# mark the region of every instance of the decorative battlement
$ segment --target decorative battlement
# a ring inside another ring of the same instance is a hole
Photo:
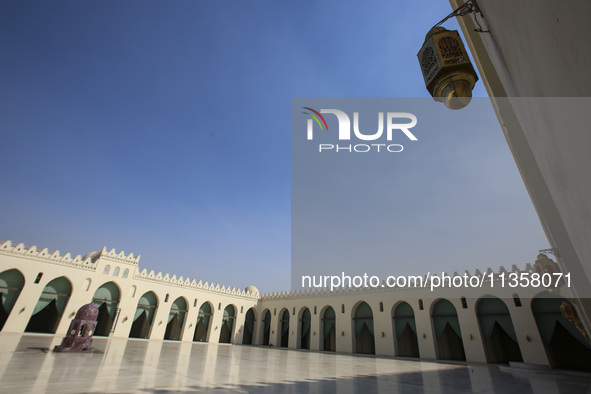
[[[326,288],[320,288],[292,291],[287,291],[259,294],[258,290],[251,286],[243,290],[195,280],[168,274],[157,273],[144,269],[134,275],[132,279],[147,281],[213,293],[224,294],[252,299],[270,300],[296,298],[319,297],[337,295],[351,295],[361,293],[374,293],[416,289],[428,287],[433,276],[426,275],[418,278],[422,278],[422,286],[412,285],[401,287],[395,286],[391,287],[387,285],[375,287],[340,287],[331,291]],[[35,246],[27,246],[22,243],[14,244],[10,241],[0,241],[0,254],[21,256],[29,259],[66,265],[89,270],[96,271],[99,259],[137,265],[141,255],[135,256],[131,252],[128,256],[122,251],[118,253],[112,248],[109,252],[105,246],[99,251],[90,253],[83,257],[79,255],[73,258],[69,252],[62,256],[59,250],[39,249]],[[482,283],[500,282],[499,274],[508,273],[534,273],[534,266],[528,262],[522,270],[514,264],[509,271],[501,265],[496,273],[489,267],[483,272],[477,268],[472,275],[467,269],[463,275],[455,272],[451,275],[443,273],[451,277],[475,276],[482,279]]]
[[[70,252],[61,257],[59,250],[39,249],[35,246],[27,246],[22,243],[14,244],[10,241],[0,241],[0,254],[21,256],[28,259],[61,264],[89,270],[96,271],[99,259],[138,265],[140,256],[134,257],[133,252],[126,256],[124,251],[117,253],[115,249],[108,250],[104,247],[98,251],[90,253],[84,256],[78,255],[72,259]],[[159,273],[155,274],[153,270],[149,272],[144,268],[140,273],[134,275],[133,279],[140,280],[145,280],[159,283],[203,291],[220,294],[225,294],[254,299],[258,299],[259,295],[258,291],[251,291],[238,289],[200,281],[198,282],[194,279],[179,277],[172,275]]]
[[[27,246],[22,243],[14,244],[9,240],[7,241],[0,241],[0,253],[12,255],[22,256],[31,259],[62,264],[90,270],[96,270],[96,260],[93,260],[89,255],[82,257],[80,254],[73,258],[72,258],[70,253],[67,253],[62,257],[59,250],[52,251],[47,248],[39,249],[35,246]]]
[[[408,290],[424,288],[429,288],[433,275],[420,276],[423,282],[423,286],[407,286],[403,287],[393,286],[386,286],[385,280],[381,283],[385,286],[371,287],[339,287],[331,291],[327,288],[320,288],[291,291],[274,292],[261,294],[261,300],[271,300],[297,298],[302,298],[319,297],[341,295],[352,295],[362,293],[377,293],[404,290]],[[483,273],[480,269],[476,269],[472,275],[467,269],[462,275],[455,271],[452,275],[445,273],[443,274],[452,277],[475,276],[483,279],[483,284],[490,284],[492,279],[492,283],[497,283],[501,280],[498,274],[509,273],[526,273],[530,274],[534,273],[534,266],[530,263],[526,263],[524,269],[520,269],[517,265],[513,264],[509,272],[504,266],[500,266],[497,272],[493,271],[489,266]]]
[[[220,293],[249,298],[258,299],[260,293],[223,286],[217,284],[199,281],[198,282],[194,279],[179,277],[177,279],[176,275],[171,276],[168,274],[163,275],[161,271],[156,274],[153,270],[148,272],[147,269],[143,269],[140,273],[135,275],[134,279],[144,280],[171,285],[214,293]]]
[[[99,257],[110,260],[126,263],[130,263],[138,265],[141,256],[134,257],[133,252],[126,256],[124,251],[117,253],[114,248],[107,252],[107,248],[103,247],[100,251],[89,254],[93,256],[94,259],[97,259]]]

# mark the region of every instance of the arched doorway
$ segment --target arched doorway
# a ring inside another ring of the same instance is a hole
[[[150,333],[155,314],[158,306],[158,301],[156,295],[150,291],[141,296],[138,304],[129,336],[131,338],[149,338]]]
[[[199,310],[197,323],[196,327],[193,341],[202,342],[206,342],[208,338],[207,337],[211,316],[213,315],[212,310],[211,304],[208,302],[204,302],[201,306]]]
[[[187,303],[184,297],[178,297],[171,305],[171,309],[169,314],[168,321],[165,333],[164,340],[180,340],[182,335],[182,329],[187,311]]]
[[[271,314],[269,310],[267,310],[263,318],[263,344],[264,346],[268,346],[270,342],[271,322]]]
[[[545,293],[533,299],[531,305],[538,329],[543,342],[551,366],[555,368],[590,371],[591,369],[591,346],[574,323],[569,321],[563,316],[562,309],[566,308],[569,309],[573,307],[569,301],[562,297],[553,297],[548,293]]]
[[[223,314],[221,331],[220,332],[220,336],[219,343],[231,343],[232,336],[235,317],[235,309],[233,305],[228,305],[224,310]]]
[[[300,349],[310,349],[310,338],[311,314],[309,309],[305,308],[301,316],[300,323]]]
[[[247,345],[251,345],[253,341],[254,326],[255,320],[255,313],[253,308],[250,308],[247,312],[245,316],[245,320],[243,338],[243,344]]]
[[[336,317],[335,312],[333,308],[329,306],[324,312],[322,319],[323,346],[323,350],[328,351],[336,351]]]
[[[288,347],[289,343],[289,322],[290,318],[289,313],[287,309],[285,309],[281,315],[281,318],[279,322],[280,328],[280,347]]]
[[[375,342],[374,335],[373,314],[370,306],[365,302],[363,302],[357,306],[353,319],[355,330],[355,352],[365,354],[375,354]]]
[[[16,269],[10,269],[0,273],[0,331],[1,331],[12,310],[12,309],[18,298],[21,292],[25,282],[24,277],[21,272]]]
[[[510,314],[508,308],[502,300],[496,297],[486,297],[479,300],[477,304],[477,315],[481,332],[487,360],[490,363],[508,363],[512,361],[522,362],[523,360]]]
[[[93,298],[93,302],[99,309],[99,314],[97,318],[97,325],[94,334],[96,336],[108,336],[112,329],[119,301],[120,301],[120,291],[118,286],[113,282],[107,282],[99,287],[94,294]]]
[[[393,316],[394,322],[394,330],[396,337],[396,356],[403,357],[411,357],[420,358],[414,312],[411,306],[406,302],[401,302],[394,310]]]
[[[54,334],[60,321],[71,294],[72,288],[70,281],[64,277],[60,277],[53,280],[46,285],[34,309],[31,317],[25,330],[27,332],[50,333]]]
[[[459,322],[456,309],[451,302],[445,299],[441,299],[434,304],[433,308],[432,317],[437,343],[438,355],[438,359],[447,360],[456,360],[465,361],[465,355]]]

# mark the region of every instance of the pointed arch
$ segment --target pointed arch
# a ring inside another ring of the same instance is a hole
[[[300,349],[310,349],[311,333],[311,313],[308,307],[304,307],[298,313],[299,317],[298,321],[299,321],[298,327],[299,331],[299,337],[298,340]]]
[[[246,312],[245,319],[243,337],[242,344],[248,345],[252,345],[253,343],[254,329],[256,318],[255,319],[256,314],[256,310],[252,307]]]
[[[393,325],[394,325],[393,330],[395,338],[395,355],[401,357],[409,357],[420,358],[417,333],[414,311],[409,303],[402,301],[395,305],[392,309]]]
[[[141,296],[138,302],[134,319],[129,336],[131,338],[149,338],[153,325],[153,321],[159,304],[158,299],[155,293],[151,291],[148,291]]]
[[[447,360],[453,360],[466,361],[465,354],[460,327],[456,308],[451,302],[446,299],[440,299],[433,303],[432,312],[432,319],[437,343],[438,359]]]
[[[336,351],[336,313],[334,309],[330,306],[326,306],[321,314],[321,320],[322,346],[322,350],[327,351]]]
[[[94,336],[108,336],[112,330],[120,300],[121,291],[119,286],[113,281],[109,281],[100,286],[95,292],[93,296],[92,303],[96,305],[99,309],[99,314],[97,318],[97,325],[94,332]]]
[[[278,322],[278,328],[279,326],[278,332],[280,340],[278,345],[281,347],[287,348],[289,345],[290,315],[289,312],[285,307],[279,313],[280,318]]]
[[[188,312],[188,302],[184,297],[180,296],[181,297],[176,298],[171,305],[166,329],[164,337],[165,340],[181,340],[182,334],[182,330],[186,316]]]
[[[271,320],[272,318],[271,313],[269,309],[265,309],[267,310],[263,311],[262,318],[262,336],[263,334],[262,342],[263,346],[267,346],[270,344],[271,324]]]
[[[211,318],[214,311],[213,306],[210,302],[206,301],[201,304],[199,309],[196,327],[194,335],[193,341],[202,342],[207,342],[209,339],[209,331]]]
[[[24,287],[25,281],[24,275],[17,269],[10,269],[0,273],[0,331],[1,331],[11,312],[21,292]]]
[[[355,353],[370,354],[375,354],[375,340],[374,333],[373,312],[369,304],[364,301],[360,301],[353,309],[353,331],[354,347]]]
[[[563,297],[554,295],[547,292],[543,292],[532,298],[531,307],[550,365],[554,368],[591,371],[591,344],[588,343],[580,329],[583,325],[579,320],[579,328],[576,323],[578,319],[576,309],[572,303]],[[565,316],[569,316],[568,320]]]
[[[27,332],[50,333],[54,334],[58,326],[71,295],[72,289],[72,285],[70,280],[64,276],[62,276],[52,280],[45,286],[41,295],[36,305],[25,331]]]
[[[220,333],[219,343],[232,343],[233,330],[235,325],[236,313],[236,307],[231,304],[226,306],[223,312],[222,324],[221,328]]]
[[[504,302],[498,297],[487,295],[477,300],[476,307],[476,313],[478,318],[479,326],[487,360],[490,363],[508,363],[511,361],[522,362],[523,359],[509,310]]]

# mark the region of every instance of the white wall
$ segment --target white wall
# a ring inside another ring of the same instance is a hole
[[[463,306],[460,296],[469,294],[453,289],[438,289],[435,293],[428,288],[382,289],[341,289],[336,292],[286,293],[263,295],[225,289],[218,286],[193,286],[190,282],[151,273],[142,277],[137,274],[137,261],[107,253],[93,260],[65,259],[56,254],[50,255],[29,252],[25,247],[0,243],[0,272],[17,268],[25,277],[24,287],[1,332],[23,333],[45,284],[58,277],[64,276],[72,283],[72,293],[56,332],[57,336],[64,335],[77,310],[82,306],[91,302],[96,290],[105,283],[112,281],[119,287],[121,294],[119,305],[120,313],[112,337],[128,338],[139,300],[144,293],[151,291],[157,296],[158,303],[149,338],[155,340],[163,340],[172,302],[182,296],[187,302],[188,310],[184,324],[181,341],[192,342],[195,331],[199,307],[205,302],[212,304],[212,314],[208,330],[208,343],[219,343],[223,312],[227,305],[234,305],[236,312],[231,342],[237,344],[242,344],[246,312],[253,307],[255,312],[253,344],[261,345],[263,340],[262,326],[263,314],[268,309],[271,314],[271,328],[270,343],[276,347],[280,345],[280,318],[283,310],[287,310],[290,316],[288,349],[301,348],[301,316],[305,307],[311,312],[311,327],[310,350],[322,350],[322,318],[324,310],[330,305],[335,311],[336,353],[355,353],[354,314],[358,305],[365,301],[372,309],[376,355],[396,356],[396,345],[393,313],[396,306],[404,301],[412,307],[416,321],[417,337],[421,359],[430,360],[438,358],[432,311],[434,303],[443,298],[449,300],[456,309],[467,362],[487,362],[475,306],[479,298],[488,295],[501,298],[509,309],[525,362],[549,365],[530,305],[530,300],[541,290],[534,288],[519,288],[523,306],[517,307],[511,298],[506,298],[507,290],[497,285],[487,289],[475,289]],[[115,266],[133,268],[137,275],[126,278],[113,275]],[[39,272],[43,272],[42,280],[37,284],[33,283]],[[562,288],[561,295],[569,297],[568,289]],[[104,266],[111,265],[110,273],[104,273]],[[424,306],[420,310],[420,299]]]
[[[128,259],[111,256],[102,256],[93,262],[67,262],[60,257],[42,256],[37,252],[31,256],[23,246],[11,245],[5,243],[0,251],[0,272],[14,268],[20,271],[25,278],[25,284],[2,330],[4,332],[24,332],[39,298],[45,286],[54,279],[62,276],[69,280],[72,286],[72,291],[56,331],[58,335],[64,334],[76,312],[82,306],[91,302],[96,290],[106,282],[114,282],[120,289],[120,298],[118,306],[120,313],[112,337],[128,337],[132,326],[138,302],[143,294],[150,291],[154,292],[158,300],[158,304],[149,337],[151,339],[163,339],[168,321],[171,305],[178,297],[185,297],[188,308],[182,328],[181,341],[192,341],[196,326],[199,307],[208,300],[213,306],[208,332],[209,342],[218,343],[224,310],[229,305],[234,305],[236,312],[232,335],[232,343],[242,343],[245,315],[249,308],[258,306],[258,294],[245,294],[241,291],[220,290],[174,285],[155,278],[151,279],[139,278],[137,274],[137,265]],[[125,268],[131,269],[127,279],[121,276]],[[34,283],[37,275],[42,272],[42,278],[38,284]],[[115,267],[120,267],[119,276],[113,276]],[[110,268],[109,274],[104,274],[104,268],[108,264]]]
[[[563,272],[571,272],[583,319],[591,328],[591,241],[591,177],[589,173],[591,166],[591,134],[589,128],[591,117],[591,79],[588,74],[591,67],[591,53],[589,49],[591,2],[584,0],[553,1],[525,0],[477,0],[483,15],[458,18],[476,64],[495,108],[508,143],[550,243],[559,253]],[[475,33],[475,17],[489,33]],[[463,0],[450,0],[452,7],[457,8]]]

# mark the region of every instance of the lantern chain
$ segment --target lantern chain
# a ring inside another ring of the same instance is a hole
[[[453,17],[465,16],[471,13],[480,13],[482,16],[482,13],[476,4],[472,0],[468,0],[467,2],[453,11],[443,19],[432,27],[438,27],[449,19]],[[474,31],[481,33],[490,33],[489,29],[485,31],[476,17],[474,19],[478,27]]]

